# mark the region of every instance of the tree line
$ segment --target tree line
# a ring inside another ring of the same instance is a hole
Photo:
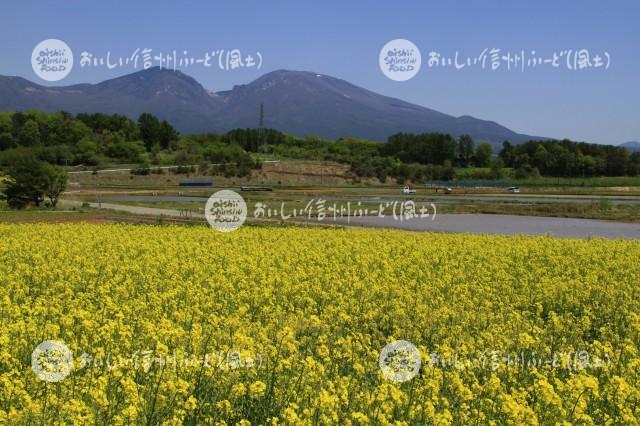
[[[326,141],[316,136],[301,138],[286,134],[274,129],[235,129],[223,134],[206,134],[182,136],[166,121],[147,113],[143,114],[135,121],[122,115],[92,114],[46,113],[38,111],[0,113],[0,166],[11,164],[13,156],[31,153],[39,159],[53,164],[94,166],[113,162],[145,165],[162,164],[236,163],[238,171],[245,174],[253,167],[257,167],[249,153],[268,153],[283,157],[335,161],[350,164],[354,173],[359,176],[401,176],[416,175],[440,178],[451,175],[451,168],[510,168],[519,176],[589,177],[596,176],[634,176],[640,174],[640,153],[632,153],[621,147],[553,140],[531,141],[517,146],[505,141],[497,156],[493,155],[492,145],[485,142],[476,143],[469,135],[462,135],[457,138],[441,133],[398,133],[390,136],[385,144],[352,138],[341,138],[334,141]]]
[[[511,167],[520,175],[538,175],[558,177],[632,176],[637,176],[640,172],[640,152],[632,152],[622,147],[573,142],[567,139],[559,141],[552,140],[536,141],[530,141],[520,145],[514,145],[505,141],[499,155],[507,167]]]
[[[517,146],[505,141],[497,156],[493,155],[492,145],[485,142],[476,143],[468,134],[455,138],[445,133],[398,133],[390,136],[386,143],[350,138],[328,141],[312,135],[304,138],[289,135],[274,129],[234,129],[223,134],[181,135],[166,121],[145,112],[135,121],[123,115],[51,113],[29,111],[25,112],[0,112],[0,165],[11,178],[8,192],[16,206],[26,202],[38,205],[47,197],[52,205],[57,200],[56,191],[64,188],[66,182],[57,166],[76,166],[94,167],[113,164],[136,164],[136,173],[147,174],[151,165],[202,165],[201,169],[225,176],[248,176],[252,170],[262,167],[255,154],[266,154],[286,158],[334,161],[349,165],[354,178],[376,177],[383,182],[390,178],[399,181],[452,180],[461,168],[473,171],[464,175],[479,179],[526,178],[544,176],[564,177],[633,176],[640,174],[640,152],[632,153],[621,147],[553,140],[531,141]]]

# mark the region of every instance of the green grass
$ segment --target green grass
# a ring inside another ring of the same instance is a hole
[[[460,214],[464,213],[499,214],[573,218],[607,220],[640,223],[640,205],[614,205],[604,199],[599,202],[574,204],[544,203],[518,204],[508,203],[483,203],[438,205],[438,213],[453,213]]]
[[[97,211],[88,209],[76,210],[35,209],[27,209],[23,210],[0,210],[0,223],[53,223],[76,222],[103,222],[111,212]]]
[[[513,184],[519,186],[547,186],[570,187],[613,187],[636,186],[640,186],[640,177],[602,177],[580,178],[568,178],[546,177],[539,177],[541,178],[529,179],[516,179],[512,180]]]

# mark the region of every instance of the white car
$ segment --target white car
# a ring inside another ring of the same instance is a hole
[[[518,187],[510,187],[507,189],[509,192],[516,193],[520,193],[520,188]]]
[[[416,190],[414,189],[412,189],[408,186],[406,186],[400,191],[405,194],[409,194],[416,193]]]

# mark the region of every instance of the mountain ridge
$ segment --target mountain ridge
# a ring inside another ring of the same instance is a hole
[[[640,151],[640,142],[636,141],[630,141],[622,143],[619,146],[626,148],[631,151]]]
[[[135,119],[143,112],[151,113],[169,121],[182,133],[222,132],[239,127],[258,127],[260,104],[264,104],[266,112],[265,125],[301,137],[315,134],[326,139],[350,137],[384,141],[392,134],[399,132],[436,132],[449,133],[456,137],[466,132],[479,141],[487,141],[498,147],[505,139],[515,144],[532,139],[548,139],[517,133],[494,121],[480,119],[467,115],[456,117],[426,107],[376,93],[339,78],[309,71],[276,70],[263,75],[248,83],[233,86],[230,90],[214,92],[208,90],[192,77],[182,72],[154,67],[93,84],[87,83],[53,87],[43,86],[20,77],[0,76],[0,110],[17,110],[40,109],[46,111],[64,110],[73,113],[88,112],[119,113]]]

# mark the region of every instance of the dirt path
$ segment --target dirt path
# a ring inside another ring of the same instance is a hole
[[[87,204],[92,208],[97,208],[131,213],[134,214],[160,216],[183,217],[185,216],[185,211],[170,209],[156,208],[124,205],[109,203],[98,203],[92,202]],[[60,200],[58,204],[61,207],[81,207],[84,202],[71,200]],[[190,213],[188,217],[200,218],[204,218],[204,215],[199,213]]]

